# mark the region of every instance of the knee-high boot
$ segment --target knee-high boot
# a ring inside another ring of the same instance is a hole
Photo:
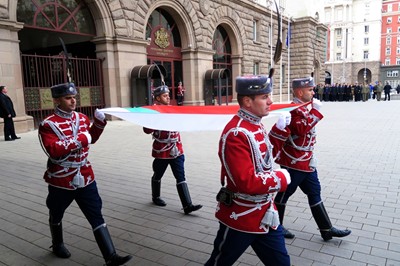
[[[185,214],[188,214],[194,211],[196,211],[202,208],[202,205],[193,205],[192,202],[188,188],[187,184],[186,182],[182,182],[178,184],[177,185],[177,189],[183,208]]]
[[[283,225],[284,211],[285,213],[286,204],[280,203],[275,203],[276,206],[278,211],[280,223],[284,234],[284,237],[288,239],[292,239],[296,236],[295,235],[285,228]]]
[[[320,231],[321,237],[326,241],[330,240],[333,237],[344,237],[350,234],[352,230],[345,229],[347,230],[340,230],[332,226],[331,222],[328,215],[323,203],[321,202],[316,205],[312,206],[311,207],[311,211]]]
[[[165,206],[167,205],[165,201],[160,197],[161,189],[161,180],[156,180],[152,179],[151,183],[152,191],[152,200],[155,205],[160,206]]]
[[[105,260],[107,266],[116,266],[125,264],[127,262],[132,259],[132,255],[123,256],[125,257],[120,256],[117,254],[110,235],[108,230],[106,226],[106,224],[104,224],[94,229],[94,235],[97,243]]]
[[[68,258],[72,255],[71,254],[68,249],[64,246],[63,239],[63,235],[62,222],[61,222],[57,224],[53,224],[50,218],[49,223],[50,229],[52,237],[52,248],[53,252],[57,257],[64,258]]]

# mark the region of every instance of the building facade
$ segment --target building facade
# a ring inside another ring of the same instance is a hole
[[[78,99],[79,109],[90,114],[96,107],[126,107],[151,104],[151,90],[163,82],[170,88],[172,103],[176,104],[177,85],[181,81],[186,90],[184,105],[228,104],[236,101],[234,80],[236,76],[246,74],[267,74],[272,65],[275,69],[274,101],[289,99],[291,79],[308,75],[313,72],[317,80],[324,79],[326,50],[326,27],[313,17],[290,19],[286,16],[281,17],[282,26],[281,37],[284,46],[280,65],[273,66],[272,59],[278,34],[278,18],[274,2],[268,0],[262,5],[255,1],[167,0],[113,0],[85,1],[69,0],[22,0],[14,1],[0,0],[0,50],[2,57],[0,64],[0,83],[9,86],[9,96],[13,99],[17,113],[15,121],[17,131],[21,132],[33,129],[41,118],[53,109],[49,86],[70,80],[76,83],[79,92]],[[290,48],[285,45],[289,24],[291,29]]]
[[[323,20],[328,27],[328,36],[329,42],[328,55],[328,59],[326,63],[327,71],[327,83],[361,83],[365,82],[369,83],[373,83],[379,80],[380,72],[380,51],[381,43],[380,39],[381,25],[381,13],[382,1],[362,0],[326,0],[324,8]]]
[[[381,50],[381,66],[380,79],[384,84],[388,83],[393,87],[391,88],[396,88],[400,83],[400,78],[399,74],[400,70],[400,0],[383,0],[382,7],[382,19],[381,42],[382,43]]]

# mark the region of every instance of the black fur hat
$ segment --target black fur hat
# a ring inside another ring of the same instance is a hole
[[[51,87],[52,98],[57,98],[62,97],[68,95],[76,95],[77,93],[76,87],[75,87],[74,83],[62,83],[64,84],[59,84]]]

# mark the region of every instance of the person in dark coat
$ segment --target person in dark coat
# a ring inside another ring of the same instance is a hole
[[[4,135],[5,141],[12,141],[16,139],[20,139],[20,137],[16,136],[14,124],[13,119],[16,115],[16,113],[14,109],[12,100],[11,99],[7,94],[8,91],[6,86],[0,86],[0,115],[4,120]]]
[[[391,85],[387,82],[383,89],[384,90],[385,96],[384,101],[388,100],[389,102],[390,100],[390,92],[392,89]]]

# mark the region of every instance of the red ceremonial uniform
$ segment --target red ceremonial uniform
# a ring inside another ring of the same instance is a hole
[[[305,105],[291,111],[291,122],[289,126],[291,134],[279,153],[275,162],[283,166],[305,172],[313,172],[315,169],[313,150],[316,143],[316,136],[315,125],[324,117],[319,111],[314,108],[309,109],[309,105]],[[295,98],[293,103],[302,103],[301,101]]]
[[[154,140],[152,148],[152,155],[154,158],[165,159],[172,159],[177,157],[183,154],[183,148],[181,140],[180,133],[176,131],[167,131],[155,130],[147,128],[143,128],[143,131],[147,134],[152,134]]]
[[[92,145],[98,140],[104,129],[106,121],[102,122],[95,118],[94,123],[90,126],[90,121],[88,117],[82,113],[76,112],[66,113],[56,107],[55,113],[51,115],[42,121],[39,127],[39,137],[42,147],[49,158],[47,164],[47,169],[44,175],[45,181],[50,185],[61,188],[71,190],[86,186],[93,182],[95,178],[91,165],[87,158],[90,144],[90,137]]]
[[[221,136],[218,153],[222,164],[221,171],[221,181],[227,180],[227,188],[236,194],[232,204],[228,206],[223,203],[219,202],[217,207],[216,218],[225,225],[236,230],[249,233],[268,233],[269,227],[262,222],[272,203],[273,212],[276,208],[273,202],[273,193],[280,191],[285,191],[287,186],[287,180],[284,172],[279,169],[272,169],[272,145],[277,147],[281,146],[288,136],[289,132],[279,130],[275,125],[269,135],[262,124],[261,119],[242,109],[239,111],[226,126]]]

